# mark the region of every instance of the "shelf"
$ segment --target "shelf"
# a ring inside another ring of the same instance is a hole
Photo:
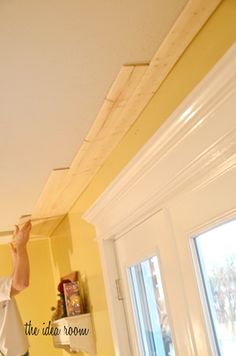
[[[95,343],[93,330],[92,325],[91,313],[86,314],[82,314],[75,316],[67,317],[53,321],[52,324],[54,332],[53,339],[54,346],[58,348],[62,348],[70,353],[82,351],[87,353],[90,355],[95,355]]]

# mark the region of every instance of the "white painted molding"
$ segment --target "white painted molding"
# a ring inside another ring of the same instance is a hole
[[[124,311],[122,304],[116,300],[114,281],[118,276],[114,246],[114,241],[142,222],[167,204],[169,199],[190,189],[198,189],[232,169],[236,164],[236,123],[235,116],[236,94],[236,45],[234,45],[196,88],[184,101],[149,141],[131,161],[93,205],[83,216],[89,222],[95,226],[101,255],[109,309],[116,352],[117,356],[124,355],[123,348],[125,348],[125,354],[130,355],[128,343],[118,325],[125,325]],[[124,326],[122,330],[128,331]]]
[[[236,164],[236,120],[229,115],[220,118],[220,115],[216,115],[227,102],[233,106],[236,101],[236,45],[234,45],[216,65],[205,78],[184,101],[149,141],[131,161],[93,205],[83,216],[85,220],[95,225],[98,239],[117,238],[149,216],[161,207],[161,203],[173,194],[176,194],[198,178],[200,184],[205,184],[224,171],[229,169]]]

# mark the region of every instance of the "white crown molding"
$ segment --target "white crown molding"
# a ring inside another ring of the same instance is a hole
[[[196,187],[211,181],[236,164],[236,121],[229,115],[223,119],[220,115],[221,108],[228,102],[236,101],[236,45],[234,45],[209,73],[206,77],[183,102],[151,139],[130,162],[127,166],[84,215],[84,219],[96,226],[98,238],[103,239],[118,237],[160,208],[162,203],[172,195],[184,189],[194,181]]]

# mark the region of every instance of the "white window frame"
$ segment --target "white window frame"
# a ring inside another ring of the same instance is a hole
[[[205,78],[184,101],[120,174],[84,215],[84,219],[93,224],[96,228],[97,238],[100,250],[109,310],[116,356],[131,355],[124,311],[122,301],[117,300],[116,290],[114,281],[119,278],[113,241],[162,208],[164,202],[172,196],[184,191],[185,187],[189,182],[193,183],[201,177],[203,184],[217,176],[236,164],[235,144],[236,138],[235,127],[226,128],[223,123],[216,123],[222,126],[222,130],[215,139],[214,146],[208,140],[208,132],[204,132],[201,143],[199,140],[198,131],[202,124],[206,122],[215,109],[221,105],[231,93],[236,91],[236,45],[234,45],[208,74]],[[176,152],[181,155],[181,160],[176,163]],[[215,126],[208,126],[207,131],[215,130]],[[170,164],[172,168],[171,179],[168,175]],[[197,148],[200,158],[196,160],[195,153]],[[191,136],[191,144],[188,143]],[[202,156],[200,154],[203,147]]]

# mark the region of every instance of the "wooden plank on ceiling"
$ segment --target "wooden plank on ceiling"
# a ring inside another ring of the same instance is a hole
[[[61,189],[64,184],[64,181],[67,174],[68,174],[69,168],[61,168],[59,169],[54,169],[51,173],[38,200],[31,217],[32,219],[37,218],[37,219],[49,217],[51,216],[50,211],[51,213],[51,207]]]
[[[154,56],[146,72],[142,78],[139,85],[130,101],[129,106],[122,119],[125,123],[125,117],[130,117],[134,120],[138,117],[146,105],[161,85],[176,63],[193,39],[217,7],[223,0],[190,0],[177,20],[172,28],[169,32]]]
[[[69,168],[62,168],[58,169],[54,169],[51,173],[38,200],[36,205],[31,215],[27,215],[21,216],[18,223],[21,225],[30,218],[32,222],[32,229],[31,238],[33,239],[38,238],[36,239],[44,238],[50,236],[56,227],[63,219],[65,214],[52,214],[51,209],[56,198],[58,193],[59,193],[64,182],[65,177],[68,172]]]
[[[118,76],[106,97],[93,125],[85,139],[69,170],[65,174],[55,192],[54,183],[50,189],[50,183],[46,189],[48,193],[42,195],[41,200],[37,205],[37,209],[35,209],[34,216],[51,216],[55,215],[66,214],[90,182],[112,151],[122,139],[128,130],[138,117],[149,101],[162,83],[184,51],[222,0],[190,0],[152,59],[149,65],[143,65],[123,66]]]
[[[65,214],[63,215],[44,217],[36,218],[32,215],[26,215],[21,217],[18,222],[19,226],[22,226],[26,221],[30,219],[32,223],[32,230],[30,236],[30,240],[36,240],[48,238],[53,232],[60,223],[61,223],[65,216]]]
[[[104,160],[119,141],[120,133],[124,131],[119,126],[119,117],[129,101],[142,76],[148,68],[148,64],[140,64],[138,65],[126,65],[122,67],[113,85],[107,95],[95,121],[91,129],[85,139],[69,170],[65,174],[62,178],[56,174],[52,175],[46,186],[45,191],[42,195],[32,216],[50,216],[63,214],[69,210],[78,192],[80,194],[97,172]],[[114,132],[115,125],[118,129]],[[60,182],[58,188],[58,178]]]

